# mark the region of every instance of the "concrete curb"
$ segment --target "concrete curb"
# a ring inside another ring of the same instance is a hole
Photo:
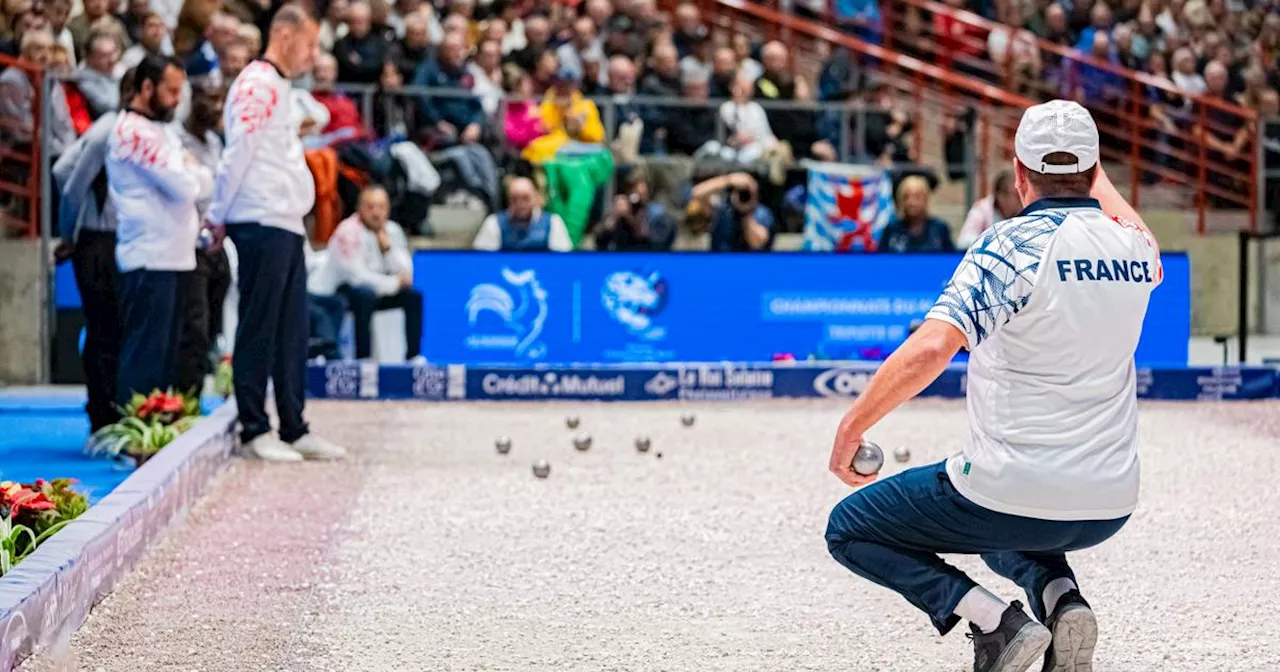
[[[0,672],[7,672],[38,649],[67,638],[84,623],[90,611],[139,560],[148,547],[160,539],[171,523],[180,519],[203,492],[208,482],[227,461],[237,440],[234,430],[237,413],[234,402],[228,402],[130,475],[120,486],[46,543],[0,581]]]

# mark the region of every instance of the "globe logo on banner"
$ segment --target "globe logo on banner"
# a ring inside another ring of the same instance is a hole
[[[804,249],[808,251],[875,251],[877,239],[893,213],[892,181],[885,171],[873,168],[827,163],[810,163],[809,168],[805,214]]]
[[[538,281],[532,269],[518,272],[505,267],[501,271],[502,283],[484,283],[472,287],[465,307],[468,323],[474,332],[465,337],[465,345],[468,349],[505,351],[523,359],[542,359],[546,353],[546,345],[539,340],[548,316],[548,294]]]
[[[610,273],[604,280],[601,291],[601,297],[604,308],[613,319],[625,327],[631,335],[647,340],[659,340],[665,336],[665,328],[653,325],[653,320],[666,306],[669,294],[668,285],[656,271],[646,274],[625,271]]]

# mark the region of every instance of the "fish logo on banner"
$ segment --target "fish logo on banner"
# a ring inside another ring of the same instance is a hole
[[[501,273],[504,284],[486,283],[472,287],[465,309],[469,326],[474,330],[483,328],[487,331],[469,334],[465,340],[466,347],[473,350],[493,350],[508,351],[518,357],[530,359],[542,359],[546,353],[545,344],[538,340],[544,328],[548,313],[547,293],[538,281],[532,269],[519,272],[504,267]]]
[[[805,214],[804,249],[808,251],[875,251],[877,239],[893,213],[892,181],[887,172],[877,169],[828,163],[811,163],[809,167]]]
[[[610,273],[603,282],[601,293],[603,306],[613,319],[623,325],[632,336],[652,341],[662,339],[667,332],[664,328],[654,325],[654,319],[667,305],[669,294],[668,284],[656,271],[646,274],[628,271]]]

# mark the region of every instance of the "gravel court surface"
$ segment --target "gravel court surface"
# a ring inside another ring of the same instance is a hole
[[[772,401],[722,404],[527,404],[313,403],[309,413],[317,430],[352,447],[354,459],[342,465],[269,466],[237,462],[193,513],[93,615],[71,644],[72,670],[809,670],[958,671],[971,668],[971,648],[959,631],[941,639],[904,599],[849,574],[828,556],[822,536],[828,511],[848,490],[824,470],[831,438],[845,402]],[[1280,579],[1273,566],[1279,543],[1279,403],[1225,404],[1143,404],[1144,502],[1127,527],[1107,544],[1072,556],[1080,581],[1101,620],[1098,672],[1169,670],[1280,670]],[[941,459],[955,449],[966,428],[963,401],[921,401],[892,414],[869,436],[887,449],[910,446],[913,466]],[[1022,599],[1018,590],[972,558],[952,560],[1005,599]],[[582,454],[571,446],[575,431],[591,432],[595,445]],[[553,465],[549,480],[536,480],[529,467],[540,456]],[[234,563],[218,559],[235,533],[244,535]],[[492,440],[502,433],[514,438],[511,455],[497,455]],[[654,440],[649,454],[636,453],[632,440],[642,432]],[[678,422],[684,409],[698,413],[693,429]],[[565,428],[567,413],[583,418],[579,431]],[[45,669],[48,656],[25,669]]]

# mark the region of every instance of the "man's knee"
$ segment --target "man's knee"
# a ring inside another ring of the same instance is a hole
[[[865,538],[865,531],[864,522],[860,514],[862,509],[860,505],[862,498],[858,492],[847,497],[834,507],[829,515],[827,528],[824,537],[827,543],[829,552],[835,555],[851,542],[858,541]]]

